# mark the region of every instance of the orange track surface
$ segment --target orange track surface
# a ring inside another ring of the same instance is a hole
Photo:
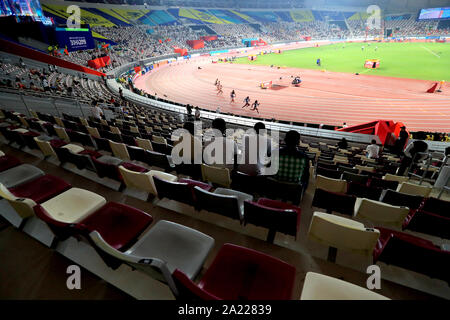
[[[298,69],[279,69],[266,66],[255,66],[226,63],[212,63],[212,57],[202,57],[188,61],[175,62],[152,71],[136,80],[136,87],[169,100],[213,110],[220,106],[220,111],[249,116],[310,123],[337,125],[347,122],[349,126],[380,119],[404,122],[408,129],[414,131],[422,130],[429,131],[450,132],[450,87],[447,83],[442,93],[429,94],[425,91],[432,86],[433,82],[429,81],[352,74]],[[260,102],[259,115],[248,108],[242,109],[244,99],[248,94],[253,102],[256,98]],[[259,83],[273,80],[274,84],[288,86],[279,90],[265,90],[260,88]],[[298,88],[291,85],[291,76],[301,75],[302,86]],[[224,93],[218,96],[214,83],[217,77],[221,80]],[[230,93],[233,89],[237,92],[236,103],[230,103]]]

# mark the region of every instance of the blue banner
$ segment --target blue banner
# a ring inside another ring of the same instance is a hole
[[[67,47],[68,52],[83,50],[92,49],[96,46],[90,30],[86,31],[72,31],[69,29],[62,29],[58,28],[55,32],[56,32],[56,37],[60,48],[64,48]]]

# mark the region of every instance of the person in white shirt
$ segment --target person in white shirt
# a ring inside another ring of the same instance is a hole
[[[369,145],[366,147],[367,157],[371,159],[377,159],[379,156],[380,147],[376,144],[376,140],[372,140],[370,145]]]
[[[205,138],[204,149],[208,150],[204,151],[203,158],[204,162],[209,165],[213,165],[217,167],[227,168],[233,170],[234,168],[236,157],[238,154],[238,149],[237,145],[234,140],[230,137],[226,137],[226,123],[224,119],[220,118],[217,118],[213,120],[211,128],[218,130],[222,135],[219,137],[210,136],[210,132],[205,132]],[[221,156],[214,154],[210,154],[211,148],[215,149],[214,146],[218,147],[216,151],[221,152]],[[215,144],[210,146],[213,142]],[[218,159],[218,162],[214,161]]]
[[[201,116],[200,111],[198,107],[199,106],[195,107],[195,119],[196,121],[200,121],[201,120]]]
[[[242,152],[240,155],[240,159],[243,163],[238,165],[238,170],[250,175],[254,175],[263,173],[264,168],[270,161],[271,153],[275,144],[270,137],[265,134],[265,125],[261,122],[259,122],[254,125],[255,134],[244,134],[242,141]],[[260,148],[264,148],[264,150],[260,150]]]
[[[50,91],[50,89],[48,81],[45,77],[42,81],[42,85],[44,89],[44,91]]]
[[[94,118],[100,120],[101,118],[102,115],[103,117],[103,112],[101,108],[96,104],[97,105],[94,105],[91,109],[92,113]]]

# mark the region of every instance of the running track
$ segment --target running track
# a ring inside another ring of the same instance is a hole
[[[169,100],[213,110],[220,106],[220,111],[249,116],[319,124],[340,125],[345,121],[349,126],[380,119],[404,122],[408,130],[415,131],[429,131],[450,132],[450,87],[447,83],[442,93],[429,94],[425,92],[432,85],[431,81],[383,77],[364,74],[358,75],[334,72],[283,68],[279,69],[266,66],[254,66],[226,63],[213,63],[211,57],[175,62],[158,68],[136,80],[136,87]],[[254,102],[255,98],[260,102],[259,115],[248,108],[242,109],[244,98],[248,95]],[[260,89],[259,84],[263,81],[269,81],[287,87],[277,90],[268,90]],[[300,75],[303,82],[299,89],[290,85],[292,75]],[[214,83],[217,77],[221,80],[224,93],[218,96]],[[236,103],[230,103],[230,93],[233,89],[237,92]]]

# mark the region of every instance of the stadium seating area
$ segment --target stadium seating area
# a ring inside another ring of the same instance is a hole
[[[195,227],[162,218],[133,205],[141,201],[169,210],[175,217],[184,216],[241,234],[274,245],[308,256],[327,260],[333,267],[338,265],[360,272],[375,263],[387,271],[394,269],[387,280],[408,287],[401,275],[449,288],[450,201],[445,187],[435,188],[438,176],[448,164],[450,153],[428,150],[423,159],[408,166],[404,174],[398,174],[402,159],[394,150],[381,147],[377,158],[369,158],[366,144],[351,142],[342,147],[341,141],[303,135],[296,148],[307,158],[306,182],[288,182],[275,175],[264,175],[266,167],[258,164],[258,169],[245,165],[247,126],[225,124],[235,132],[223,140],[233,146],[233,165],[176,163],[172,152],[185,139],[178,132],[192,124],[195,117],[128,101],[109,90],[105,79],[90,77],[36,62],[13,61],[2,54],[0,61],[0,90],[46,99],[55,108],[46,113],[37,106],[26,106],[27,115],[0,103],[0,174],[0,199],[13,210],[0,212],[1,217],[20,231],[30,235],[52,249],[71,239],[82,242],[94,251],[108,269],[117,270],[124,265],[164,284],[176,299],[188,301],[209,300],[293,300],[299,274],[306,274],[300,296],[302,300],[335,299],[385,299],[389,298],[337,278],[314,272],[304,272],[289,260],[236,244],[231,238],[214,251],[217,239]],[[108,55],[112,63],[98,70],[106,73],[126,64],[147,58],[173,54],[173,47],[188,48],[187,41],[213,34],[218,34],[218,40],[205,42],[205,50],[242,46],[242,38],[261,38],[269,43],[300,40],[305,35],[317,39],[338,39],[379,35],[379,31],[366,31],[367,13],[299,9],[279,11],[177,8],[164,10],[134,9],[82,8],[82,22],[90,24],[92,31],[117,44],[61,55],[62,59],[84,66],[92,59]],[[385,16],[383,27],[394,30],[394,36],[447,35],[450,25],[433,22],[417,22],[414,13]],[[69,178],[79,176],[127,196],[126,200],[119,202],[91,190],[74,186]],[[199,141],[202,153],[214,140],[208,130],[214,126],[210,119],[199,117],[202,126],[195,137],[188,135],[193,145]],[[65,5],[42,4],[44,11],[58,23],[68,18]],[[47,173],[44,166],[17,158],[17,153],[30,160],[30,154],[65,171],[63,178]],[[115,76],[119,87],[149,97],[132,86],[129,80],[136,74],[133,70]],[[56,105],[56,98],[66,98],[81,109],[82,117]],[[430,133],[426,140],[448,139],[448,134]],[[44,225],[49,241],[45,242],[40,230],[34,229],[35,223]],[[271,141],[271,152],[285,147],[285,142]],[[79,103],[93,106],[89,113],[84,114]],[[96,106],[109,116],[95,116]],[[286,137],[286,132],[281,132],[281,141]]]
[[[45,158],[58,160],[61,166],[79,174],[92,171],[99,178],[117,182],[119,189],[131,194],[135,190],[146,194],[145,199],[169,200],[186,206],[176,212],[187,214],[192,210],[228,218],[226,225],[256,226],[267,230],[266,241],[273,242],[279,233],[291,237],[294,243],[299,236],[303,203],[301,195],[304,191],[266,176],[251,176],[239,171],[217,168],[204,165],[174,165],[171,160],[171,150],[177,139],[171,132],[184,124],[180,119],[154,110],[133,106],[126,115],[119,115],[112,121],[80,118],[65,114],[61,118],[33,111],[30,117],[12,111],[2,110],[0,116],[3,120],[0,131],[6,143],[14,147],[42,153]],[[255,287],[248,292],[247,299],[287,299],[291,297],[294,274],[293,267],[274,258],[240,247],[225,245],[198,284],[193,282],[212,246],[214,239],[186,227],[161,220],[142,236],[153,218],[146,213],[122,204],[111,202],[89,191],[71,187],[66,182],[7,155],[0,157],[0,190],[2,197],[8,200],[24,223],[33,215],[44,221],[54,233],[56,242],[75,236],[82,236],[100,252],[108,266],[115,268],[123,262],[142,270],[159,270],[159,277],[168,284],[176,297],[187,299],[235,298],[234,292],[221,289],[220,279],[232,283],[241,279],[238,275],[247,263],[258,263],[272,271],[273,289],[262,292]],[[449,262],[448,250],[436,248],[431,239],[438,243],[449,238],[448,202],[430,197],[431,187],[416,184],[406,176],[394,176],[399,159],[385,151],[379,160],[366,158],[363,146],[346,149],[305,137],[299,146],[310,157],[312,189],[314,194],[311,206],[329,213],[315,211],[308,230],[308,237],[327,246],[368,256],[373,255],[374,261],[380,261],[449,282],[445,267]],[[162,243],[174,233],[185,238],[183,250],[185,258],[180,260],[178,247],[160,249],[154,239]],[[106,215],[122,221],[126,213],[127,223],[121,222],[121,233],[114,232],[112,223],[104,224]],[[220,262],[225,256],[233,256],[236,265],[227,270],[220,270]],[[431,264],[419,263],[415,258],[424,254],[436,263]],[[76,212],[69,204],[77,202]],[[367,224],[377,226],[373,229],[364,228]],[[333,254],[329,253],[328,260],[333,261]],[[282,293],[278,283],[284,283]],[[204,237],[201,242],[193,237]],[[43,185],[52,185],[46,190]],[[353,237],[362,237],[357,242]],[[246,257],[242,262],[238,257]],[[200,242],[203,248],[196,247]]]

